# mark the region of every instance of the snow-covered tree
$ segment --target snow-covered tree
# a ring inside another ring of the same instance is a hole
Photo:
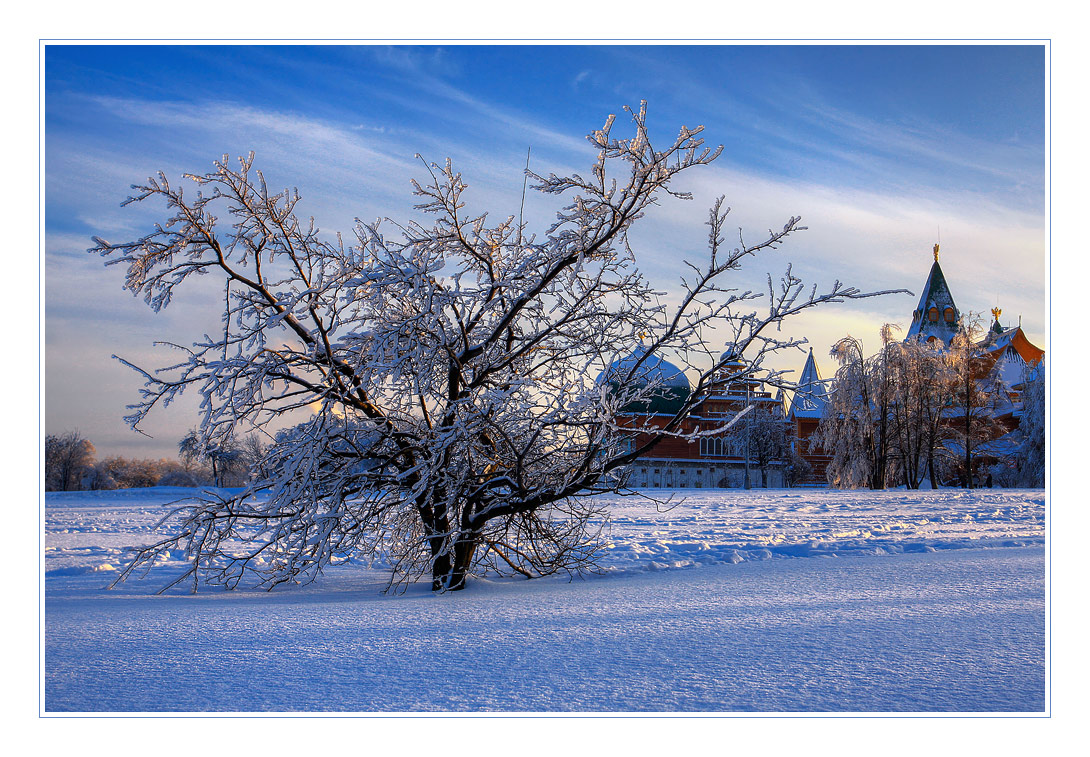
[[[1017,457],[1017,466],[1021,485],[1035,488],[1044,486],[1046,478],[1046,375],[1045,364],[1043,360],[1029,370],[1024,386],[1022,396],[1023,410],[1019,428],[1022,436],[1022,441]]]
[[[942,444],[950,436],[945,412],[952,401],[953,375],[941,346],[916,339],[910,339],[903,342],[892,342],[887,346],[892,379],[893,399],[890,406],[890,417],[893,436],[892,450],[898,477],[908,489],[918,489],[925,474],[934,488],[938,485],[937,460],[943,449]]]
[[[973,488],[978,447],[1000,436],[1005,430],[996,419],[996,409],[1001,397],[997,387],[987,382],[985,352],[980,343],[984,330],[978,315],[969,313],[961,317],[958,330],[945,354],[947,359],[952,383],[951,402],[948,414],[953,446],[960,460],[960,475],[963,488]]]
[[[226,441],[240,424],[264,428],[293,415],[311,414],[299,429],[270,448],[266,477],[251,483],[240,496],[200,503],[183,511],[179,529],[138,553],[121,577],[167,550],[184,550],[191,563],[182,580],[235,587],[249,575],[261,586],[311,579],[335,558],[381,555],[393,568],[392,583],[428,575],[436,591],[460,590],[472,572],[495,569],[526,575],[579,570],[593,562],[600,515],[588,495],[620,487],[620,470],[681,427],[682,419],[708,390],[724,352],[747,355],[749,372],[760,372],[767,353],[799,344],[776,335],[779,322],[812,306],[866,295],[837,281],[824,293],[806,289],[790,269],[776,285],[770,276],[760,314],[750,311],[761,294],[729,287],[725,280],[745,259],[774,248],[800,228],[797,217],[757,244],[724,245],[725,210],[720,199],[709,213],[709,256],[683,282],[675,305],[667,308],[636,268],[628,231],[664,195],[688,198],[669,186],[679,173],[713,161],[721,152],[704,147],[699,128],[684,128],[664,151],[652,148],[643,105],[631,118],[635,133],[616,139],[613,116],[587,138],[599,153],[588,177],[528,174],[542,193],[569,196],[556,221],[540,237],[512,217],[495,223],[467,211],[466,184],[451,165],[426,164],[429,180],[412,186],[431,222],[409,221],[389,237],[379,223],[357,223],[355,244],[322,235],[315,224],[297,218],[298,191],[272,192],[249,156],[233,167],[226,157],[208,174],[187,176],[199,190],[192,197],[161,174],[139,186],[125,204],[165,201],[170,217],[136,241],[115,244],[96,238],[93,252],[127,268],[125,286],[158,312],[189,279],[206,274],[223,281],[223,331],[182,347],[180,362],[143,374],[142,399],[127,419],[135,428],[154,409],[192,388],[203,396],[198,434],[205,449]],[[653,397],[660,388],[647,367],[666,352],[696,376],[694,391],[664,426],[647,427],[647,442],[628,446],[634,429],[618,422],[620,409]],[[604,382],[595,377],[608,365],[622,365]],[[639,348],[639,359],[614,363]]]
[[[266,478],[269,474],[266,463],[269,447],[255,433],[243,437],[237,444],[238,462],[241,470],[256,478]]]
[[[754,405],[750,411],[737,425],[736,437],[738,445],[746,450],[748,458],[761,473],[761,487],[768,488],[768,473],[774,465],[784,466],[789,452],[785,422],[781,410],[763,405]]]
[[[205,461],[211,466],[212,482],[214,486],[228,486],[240,483],[243,465],[250,462],[243,448],[236,440],[232,432],[213,438],[205,438],[192,428],[179,442],[179,455],[183,462],[186,471],[190,472],[194,462]]]
[[[94,470],[95,458],[95,446],[77,431],[70,431],[60,435],[47,435],[44,441],[44,486],[47,491],[73,491],[81,488],[83,478]]]
[[[885,489],[890,468],[892,432],[889,413],[893,398],[893,379],[890,362],[891,327],[887,324],[880,331],[882,347],[876,355],[866,358],[862,341],[849,335],[837,341],[830,353],[841,365],[831,383],[822,418],[814,439],[832,456],[825,471],[831,484],[841,488],[856,488],[865,486],[874,489]]]

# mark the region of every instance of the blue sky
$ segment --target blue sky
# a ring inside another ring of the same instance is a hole
[[[297,186],[323,230],[350,232],[353,218],[411,217],[410,179],[423,171],[415,152],[436,163],[450,156],[471,186],[471,201],[499,216],[517,213],[527,147],[536,172],[587,171],[594,153],[582,137],[613,114],[644,99],[658,140],[671,141],[679,126],[704,124],[707,143],[726,146],[720,161],[685,180],[694,202],[663,202],[635,237],[641,267],[667,291],[676,284],[680,257],[699,259],[706,239],[706,210],[721,193],[733,208],[732,221],[752,239],[798,214],[808,228],[772,259],[755,265],[744,285],[761,286],[767,271],[779,275],[788,259],[807,280],[826,287],[835,277],[865,289],[906,288],[918,293],[931,263],[931,245],[941,239],[943,268],[960,309],[983,312],[999,304],[1005,323],[1021,323],[1031,339],[1046,349],[1046,49],[1040,45],[473,46],[46,46],[44,59],[45,289],[45,432],[78,427],[105,454],[173,456],[178,439],[194,421],[193,409],[182,402],[148,423],[149,440],[126,429],[119,419],[140,384],[111,354],[152,366],[162,359],[149,346],[154,339],[192,340],[217,324],[216,290],[195,291],[158,316],[120,289],[121,271],[85,253],[92,233],[113,240],[141,235],[157,217],[145,209],[120,209],[129,185],[161,169],[170,176],[207,170],[219,155],[253,152],[273,185]],[[847,332],[875,343],[881,322],[905,325],[917,297],[902,295],[848,304],[808,316],[791,327],[811,340],[824,375],[833,373],[828,345]],[[546,198],[530,198],[526,216],[538,230],[547,227],[556,206]]]

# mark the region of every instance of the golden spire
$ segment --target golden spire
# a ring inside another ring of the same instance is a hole
[[[1002,312],[1002,311],[999,307],[995,307],[991,309],[991,314],[997,323]]]
[[[940,245],[937,242],[934,246],[933,251],[934,255],[934,259],[937,264],[938,261]]]

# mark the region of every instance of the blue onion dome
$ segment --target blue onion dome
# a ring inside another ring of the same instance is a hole
[[[611,385],[614,389],[619,388],[620,382],[625,381],[628,386],[646,386],[651,383],[655,388],[652,396],[647,399],[631,403],[624,408],[623,412],[642,413],[660,413],[675,414],[691,394],[691,386],[683,371],[672,363],[656,355],[647,356],[636,370],[635,374],[629,380],[628,375],[635,365],[646,353],[646,347],[640,346],[632,354],[614,361],[598,376],[597,383]]]

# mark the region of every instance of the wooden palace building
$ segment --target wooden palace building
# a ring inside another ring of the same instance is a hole
[[[782,453],[773,454],[777,434],[781,440],[785,429],[782,391],[774,397],[756,378],[745,376],[741,362],[727,362],[723,370],[723,380],[713,383],[708,393],[683,420],[678,436],[666,438],[628,468],[628,485],[635,488],[720,488],[746,486],[747,476],[751,486],[784,486]],[[641,377],[659,387],[651,403],[628,409],[632,427],[663,427],[690,396],[692,389],[684,373],[672,363],[656,356],[643,358],[643,349],[637,349],[634,353],[613,363],[598,379],[608,383],[610,375],[624,375],[634,362],[643,359]],[[730,421],[746,406],[752,406],[750,413],[731,427]],[[636,432],[628,444],[639,446],[648,436]]]
[[[830,458],[812,439],[825,410],[828,383],[821,377],[812,347],[804,362],[789,404],[780,390],[773,395],[762,382],[744,374],[742,362],[726,363],[723,381],[716,383],[684,420],[678,437],[667,438],[628,468],[628,485],[635,488],[781,487],[786,485],[827,486],[825,471]],[[1000,322],[1001,309],[992,309],[993,324],[978,345],[981,350],[979,380],[1000,379],[1006,391],[1006,408],[999,409],[1000,419],[1009,430],[1018,426],[1021,393],[1028,377],[1046,353],[1031,343],[1019,325],[1004,327]],[[905,339],[920,339],[945,349],[956,335],[962,315],[955,302],[938,261],[939,245],[934,246],[934,260]],[[661,426],[674,416],[693,390],[681,369],[654,355],[644,360],[645,375],[663,388],[654,402],[631,411],[632,426]],[[607,382],[610,375],[624,374],[633,361],[643,360],[642,349],[615,362],[598,379]],[[729,421],[748,405],[753,407],[744,419],[728,428]],[[642,435],[636,433],[630,443],[639,444]]]

